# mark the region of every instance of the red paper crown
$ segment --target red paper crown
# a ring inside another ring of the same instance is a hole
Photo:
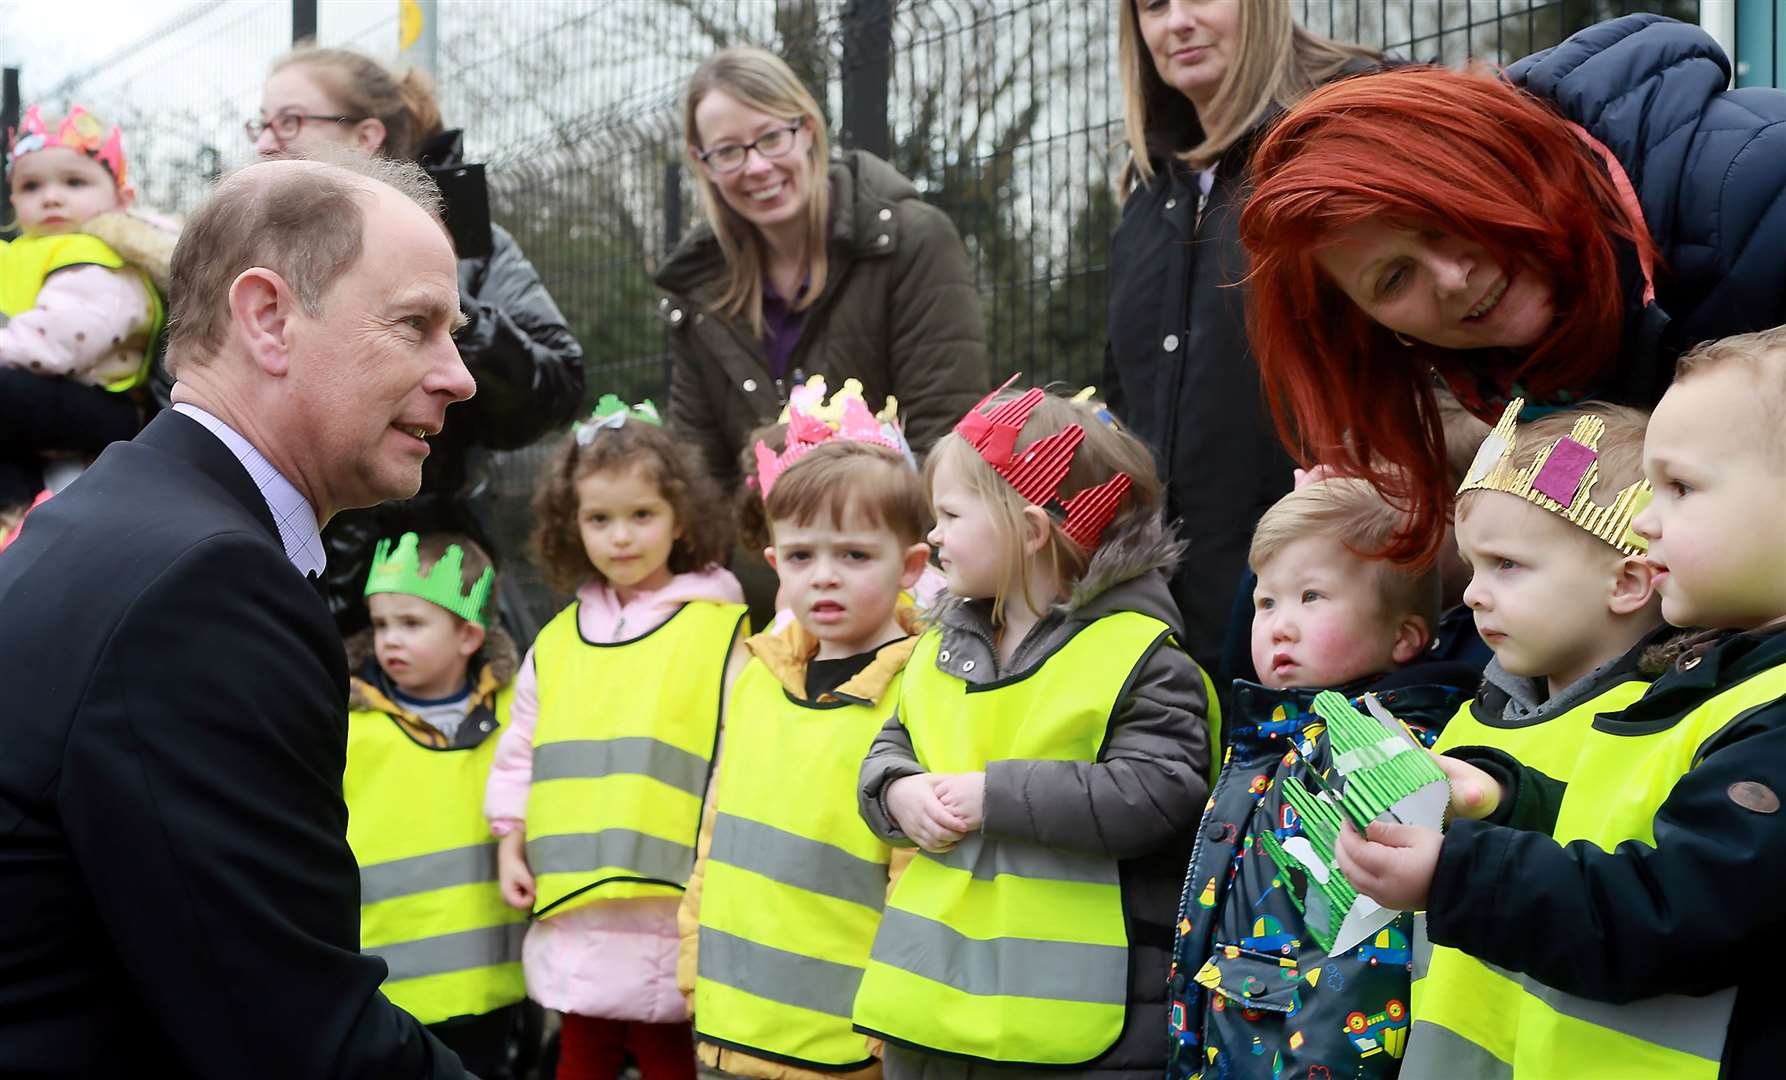
[[[1063,502],[1059,498],[1059,487],[1066,477],[1086,430],[1076,423],[1017,452],[1014,445],[1026,421],[1047,394],[1036,387],[983,413],[984,408],[1019,377],[1014,375],[970,410],[954,428],[1018,493],[1059,520],[1062,531],[1087,551],[1094,551],[1132,482],[1128,475],[1120,472],[1101,484],[1083,490]]]
[[[120,128],[114,125],[107,133],[96,117],[81,106],[73,106],[53,136],[46,128],[39,107],[34,105],[27,108],[17,129],[12,132],[9,148],[9,161],[14,162],[29,153],[53,147],[65,147],[87,155],[107,167],[117,187],[123,188],[127,179],[127,167],[122,148]]]

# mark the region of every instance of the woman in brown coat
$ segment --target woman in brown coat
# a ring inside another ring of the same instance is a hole
[[[684,133],[702,195],[704,219],[657,273],[659,315],[669,324],[673,360],[670,426],[701,446],[716,477],[729,488],[739,481],[738,455],[752,430],[776,421],[792,388],[821,373],[833,389],[856,377],[871,403],[895,395],[910,443],[920,455],[989,389],[980,304],[964,246],[954,225],[886,162],[860,150],[829,159],[824,120],[814,99],[783,61],[762,49],[730,48],[710,56],[692,76],[685,100]]]

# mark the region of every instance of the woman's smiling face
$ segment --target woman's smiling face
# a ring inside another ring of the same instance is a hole
[[[1479,243],[1436,229],[1416,229],[1379,221],[1366,221],[1339,231],[1314,257],[1323,271],[1369,318],[1395,333],[1444,349],[1530,348],[1551,328],[1555,315],[1552,284],[1528,265],[1502,265]]]

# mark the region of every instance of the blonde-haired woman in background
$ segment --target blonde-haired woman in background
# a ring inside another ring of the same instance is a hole
[[[718,51],[699,66],[688,83],[683,112],[683,136],[701,194],[703,218],[656,275],[659,314],[669,326],[673,356],[670,425],[701,446],[714,475],[729,489],[739,483],[738,453],[753,430],[776,421],[792,388],[821,373],[833,390],[852,377],[860,380],[869,403],[896,395],[909,442],[921,454],[989,389],[979,300],[963,243],[947,215],[923,201],[914,185],[879,157],[858,149],[830,157],[825,120],[814,97],[779,57],[754,47]]]
[[[1127,146],[1116,189],[1124,210],[1109,251],[1109,317],[1104,386],[1112,410],[1153,449],[1167,483],[1166,516],[1182,520],[1187,552],[1173,580],[1173,591],[1185,623],[1185,645],[1200,664],[1223,680],[1238,674],[1221,664],[1224,629],[1240,583],[1252,527],[1264,510],[1291,488],[1292,468],[1262,405],[1244,318],[1246,264],[1236,225],[1245,200],[1244,165],[1255,136],[1282,110],[1328,80],[1377,65],[1370,51],[1318,37],[1294,23],[1290,0],[1115,0]]]

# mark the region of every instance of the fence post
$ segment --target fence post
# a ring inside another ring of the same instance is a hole
[[[842,95],[843,105],[842,141],[845,145],[866,150],[882,158],[891,157],[888,111],[892,48],[892,0],[847,0],[842,11],[843,43]]]
[[[0,75],[0,126],[8,136],[19,127],[21,113],[20,86],[20,67],[7,66]],[[9,185],[0,185],[0,222],[13,222],[13,216]]]
[[[318,31],[318,7],[317,0],[292,0],[291,14],[292,34],[292,41],[294,45],[306,39],[315,39]]]

